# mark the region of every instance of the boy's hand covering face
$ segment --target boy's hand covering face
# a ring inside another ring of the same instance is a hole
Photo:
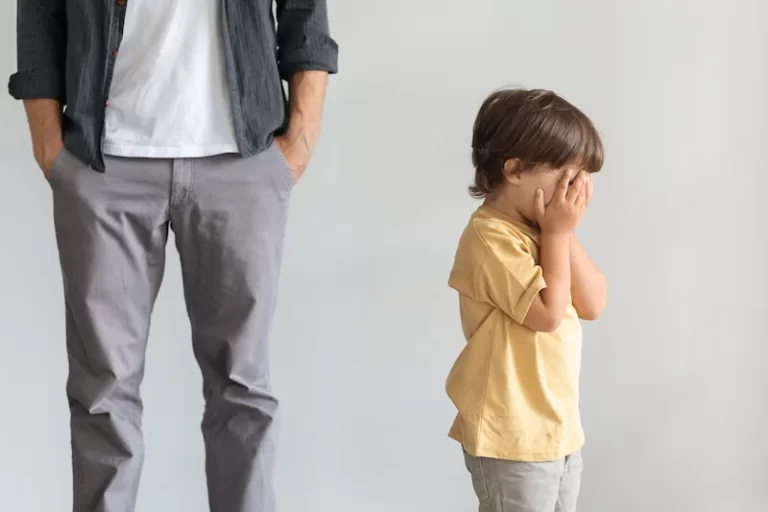
[[[536,193],[536,221],[543,232],[555,234],[567,234],[573,231],[584,213],[588,201],[591,197],[591,180],[589,174],[584,171],[579,172],[573,180],[574,173],[573,169],[568,169],[561,178],[549,204],[545,205],[544,200],[544,192],[540,188]]]
[[[570,180],[569,185],[569,189],[574,186],[577,181],[581,179],[585,179],[585,192],[586,196],[585,201],[585,209],[588,208],[591,201],[593,190],[593,182],[592,175],[585,170],[580,170],[574,178]],[[550,204],[554,198],[554,196],[550,200]],[[566,170],[563,175],[564,176],[568,171]]]

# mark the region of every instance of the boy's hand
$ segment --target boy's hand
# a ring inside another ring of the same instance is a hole
[[[581,170],[580,175],[584,175],[586,178],[585,191],[586,195],[585,204],[585,211],[589,207],[591,200],[593,192],[593,182],[592,175]]]
[[[589,192],[589,175],[585,172],[581,171],[571,185],[571,181],[574,171],[569,168],[563,175],[549,204],[544,205],[544,193],[541,189],[537,190],[536,199],[536,208],[537,222],[543,234],[570,234],[575,228],[583,215],[586,208]]]

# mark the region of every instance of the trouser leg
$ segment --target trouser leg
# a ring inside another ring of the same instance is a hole
[[[144,357],[152,308],[163,276],[165,247],[168,229],[168,198],[170,167],[169,162],[108,159],[106,173],[96,173],[65,150],[58,158],[51,175],[56,233],[64,284],[66,311],[66,339],[69,367],[67,392],[71,414],[71,429],[74,512],[134,512],[143,457],[143,442],[141,428],[142,404],[138,390],[144,373]]]
[[[246,160],[234,155],[175,162],[175,173],[187,191],[179,205],[171,209],[171,226],[175,234],[183,270],[186,300],[192,328],[194,352],[202,372],[206,405],[202,427],[206,449],[206,469],[211,512],[272,512],[274,508],[273,473],[276,444],[277,402],[269,383],[268,339],[274,311],[291,184],[289,171],[278,149],[274,147]]]

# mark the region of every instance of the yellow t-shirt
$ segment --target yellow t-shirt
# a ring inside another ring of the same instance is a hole
[[[557,460],[580,449],[585,442],[579,414],[578,386],[581,357],[582,330],[576,311],[570,304],[560,327],[552,333],[535,332],[522,325],[534,298],[545,286],[539,261],[536,231],[486,206],[482,206],[473,215],[460,240],[448,285],[459,292],[461,321],[467,343],[448,376],[446,387],[449,396],[459,411],[449,435],[462,444],[470,455],[501,459],[534,462]]]

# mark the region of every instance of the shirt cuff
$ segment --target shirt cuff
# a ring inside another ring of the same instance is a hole
[[[336,43],[331,40],[322,46],[309,48],[305,47],[281,51],[279,57],[279,72],[282,79],[287,81],[294,73],[302,71],[325,71],[330,74],[334,74],[338,72],[338,47]]]
[[[60,101],[63,105],[65,98],[65,88],[63,75],[57,68],[36,68],[21,70],[11,76],[9,80],[8,88],[10,95],[14,98],[19,100],[30,99],[52,99]]]

